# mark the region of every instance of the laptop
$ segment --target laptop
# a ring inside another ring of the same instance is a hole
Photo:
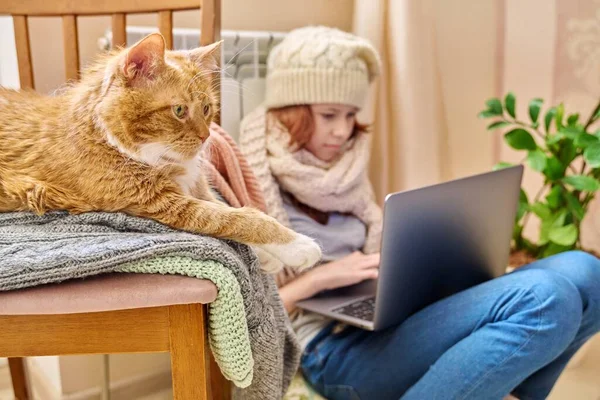
[[[517,211],[524,166],[516,166],[417,189],[390,194],[385,199],[379,278],[343,288],[323,292],[311,298],[298,302],[296,306],[367,330],[380,330],[399,324],[416,312],[441,299],[504,274],[507,266],[514,223]]]

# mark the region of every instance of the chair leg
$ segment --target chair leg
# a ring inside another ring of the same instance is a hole
[[[210,361],[210,377],[212,397],[213,400],[231,400],[231,384],[222,374],[211,352]]]
[[[12,382],[14,395],[16,400],[29,400],[28,388],[26,375],[25,370],[25,363],[23,358],[8,358],[9,366]]]
[[[173,400],[196,400],[211,399],[210,386],[210,369],[209,362],[210,352],[207,335],[205,306],[201,304],[169,306],[169,327],[171,360],[173,387]]]

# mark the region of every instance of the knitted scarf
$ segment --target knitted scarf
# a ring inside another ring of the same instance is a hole
[[[204,152],[204,169],[211,184],[232,207],[239,207],[246,206],[253,207],[265,212],[266,208],[260,186],[252,172],[250,167],[240,151],[233,138],[217,124],[212,123],[210,127],[210,137]]]
[[[290,134],[284,126],[261,107],[248,115],[242,123],[239,141],[240,149],[252,168],[262,188],[268,213],[286,226],[290,226],[289,219],[283,205],[282,190],[291,194],[300,202],[322,212],[337,212],[353,214],[367,226],[367,236],[363,252],[368,253],[378,252],[381,238],[382,211],[375,201],[373,191],[367,173],[370,145],[368,135],[361,134],[347,142],[344,149],[337,158],[330,162],[324,162],[305,149],[297,149],[290,145]],[[295,274],[286,268],[284,277],[280,277],[279,283],[285,282]]]

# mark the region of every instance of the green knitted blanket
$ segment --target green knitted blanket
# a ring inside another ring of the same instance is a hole
[[[199,261],[188,257],[161,257],[122,264],[116,272],[141,273],[178,274],[212,281],[218,287],[218,294],[216,300],[209,305],[209,342],[216,361],[225,377],[234,382],[237,386],[245,388],[252,382],[253,370],[254,365],[247,324],[245,317],[244,304],[239,285],[233,273],[217,262],[210,260]]]

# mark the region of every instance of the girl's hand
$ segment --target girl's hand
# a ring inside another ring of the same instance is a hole
[[[380,262],[380,253],[366,255],[361,252],[357,251],[341,259],[321,265],[308,272],[307,275],[311,275],[311,279],[319,289],[318,291],[338,288],[352,285],[367,280],[378,278],[378,270]]]
[[[318,266],[298,277],[279,289],[279,293],[286,309],[290,314],[295,308],[296,302],[309,298],[324,290],[338,288],[358,283],[370,279],[376,279],[378,276],[378,270],[380,259],[379,253],[369,255],[365,255],[360,252],[355,252],[341,259]]]

